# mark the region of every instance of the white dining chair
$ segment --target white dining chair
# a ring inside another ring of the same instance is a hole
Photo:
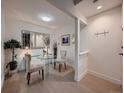
[[[36,64],[36,63],[38,60],[32,60],[32,58],[30,54],[25,54],[25,61],[26,61],[27,84],[29,85],[30,82],[30,77],[31,77],[31,75],[33,72],[39,72],[39,75],[40,75],[40,71],[42,71],[42,80],[44,80],[44,69],[43,66],[41,64]],[[32,65],[32,61],[35,61],[35,62],[33,62],[33,63],[35,63],[35,64]],[[40,60],[39,60],[40,61]]]
[[[66,65],[67,59],[67,51],[63,50],[61,50],[60,53],[60,58],[56,59],[54,63],[54,69],[56,69],[56,64],[60,65],[59,66],[59,71],[60,73],[63,65],[64,65],[66,71],[67,67],[67,63]]]

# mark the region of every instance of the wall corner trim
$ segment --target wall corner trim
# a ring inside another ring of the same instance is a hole
[[[75,81],[79,81],[83,79],[87,73],[89,71],[86,70],[78,76],[75,80]]]
[[[116,79],[112,77],[108,76],[104,74],[99,73],[94,71],[88,70],[87,74],[88,73],[91,74],[102,79],[109,81],[115,84],[121,85],[122,84],[121,80]]]
[[[1,92],[3,90],[4,82],[4,76],[1,80]]]

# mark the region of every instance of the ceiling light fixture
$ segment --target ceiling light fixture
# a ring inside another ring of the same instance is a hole
[[[97,6],[97,10],[99,10],[104,6]]]
[[[40,18],[42,19],[42,20],[46,22],[50,22],[52,19],[49,17],[45,16]]]

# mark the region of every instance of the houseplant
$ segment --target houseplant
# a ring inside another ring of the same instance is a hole
[[[18,40],[10,39],[12,40],[9,40],[5,42],[4,43],[4,49],[11,49],[12,53],[12,59],[6,66],[7,69],[9,66],[9,70],[12,71],[16,69],[17,67],[17,61],[15,61],[15,56],[16,58],[15,52],[15,48],[21,48],[21,46],[20,42],[16,41]]]

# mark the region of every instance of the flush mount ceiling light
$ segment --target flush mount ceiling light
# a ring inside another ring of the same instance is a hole
[[[41,13],[38,15],[38,19],[39,17],[42,21],[46,22],[50,22],[55,20],[55,17],[52,15],[48,13]]]
[[[49,22],[53,19],[51,18],[46,16],[42,16],[41,19],[46,22]]]
[[[99,5],[101,6],[97,6],[97,10],[99,10],[104,6]]]

